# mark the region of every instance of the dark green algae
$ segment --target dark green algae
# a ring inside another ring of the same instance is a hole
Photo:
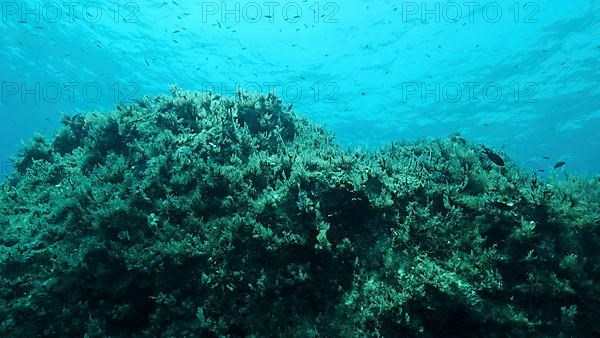
[[[505,154],[500,167],[477,146],[456,135],[434,140],[394,143],[371,153],[341,149],[330,132],[288,111],[274,95],[263,96],[240,93],[231,98],[173,89],[171,95],[146,98],[110,113],[90,113],[63,118],[63,126],[50,141],[38,135],[14,159],[15,171],[0,187],[0,335],[4,337],[434,337],[592,337],[600,335],[599,313],[600,190],[598,181],[584,178],[542,181],[520,170]]]

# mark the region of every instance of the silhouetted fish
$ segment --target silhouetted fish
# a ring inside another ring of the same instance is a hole
[[[507,211],[513,210],[512,209],[514,205],[513,203],[507,203],[499,201],[489,201],[490,205],[500,210]]]
[[[565,165],[567,163],[564,161],[559,161],[555,163],[553,167],[556,169],[561,167]]]
[[[492,162],[499,166],[504,166],[505,164],[504,160],[498,155],[489,149],[485,147],[483,147],[483,151]]]

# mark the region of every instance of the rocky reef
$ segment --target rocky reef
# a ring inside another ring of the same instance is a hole
[[[543,181],[520,170],[506,155],[494,152],[502,161],[492,161],[481,146],[471,144],[459,135],[437,140],[395,143],[373,152],[346,150],[335,144],[333,134],[291,112],[274,96],[239,94],[231,98],[173,89],[171,95],[148,97],[110,113],[90,113],[63,118],[63,126],[50,141],[38,135],[14,158],[15,171],[0,187],[0,337],[411,337],[597,337],[600,333],[600,183],[591,177]]]

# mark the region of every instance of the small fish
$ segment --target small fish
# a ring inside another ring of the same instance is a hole
[[[118,239],[121,240],[130,240],[130,236],[128,231],[126,230],[121,230],[117,235]]]
[[[551,158],[547,156],[542,156],[544,157],[542,158],[547,160]]]
[[[180,30],[175,30],[171,33],[175,34],[180,32]]]
[[[555,169],[557,169],[565,165],[567,163],[564,161],[559,161],[555,163],[553,167]]]
[[[545,172],[545,170],[544,169],[540,169],[537,171],[541,172]]]
[[[150,66],[150,64],[148,60],[146,58],[145,60],[145,64],[146,62],[147,66]]]
[[[485,147],[484,146],[483,151],[492,162],[499,166],[504,166],[505,164],[504,160],[498,155],[489,149]]]
[[[459,135],[457,134],[452,136],[452,140],[457,142],[463,145],[466,145],[467,143],[465,139]]]
[[[500,210],[505,211],[509,211],[513,209],[514,203],[509,202],[493,201],[489,201],[490,204],[494,207]]]

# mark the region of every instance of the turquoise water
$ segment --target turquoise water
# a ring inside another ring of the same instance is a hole
[[[0,68],[2,86],[0,156],[3,172],[11,171],[9,158],[35,131],[50,135],[59,125],[60,115],[89,111],[107,111],[143,96],[167,92],[170,85],[231,95],[239,88],[247,91],[275,92],[297,112],[329,127],[344,145],[373,149],[390,141],[437,137],[459,132],[474,142],[485,143],[512,156],[523,169],[543,175],[554,172],[596,175],[600,170],[600,92],[598,84],[600,79],[600,6],[597,1],[481,2],[303,1],[265,2],[132,1],[106,2],[82,1],[2,1]],[[567,164],[556,171],[551,167],[560,160]]]

